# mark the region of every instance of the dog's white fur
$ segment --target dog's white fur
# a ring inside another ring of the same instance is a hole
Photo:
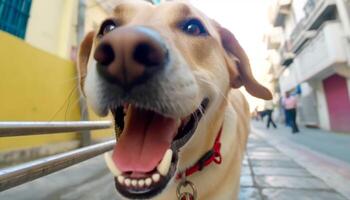
[[[164,114],[176,118],[183,118],[196,110],[204,97],[208,97],[210,101],[209,107],[199,124],[195,133],[187,144],[180,150],[179,157],[178,172],[183,171],[194,164],[206,152],[211,149],[220,128],[223,126],[221,140],[222,145],[221,150],[223,161],[221,165],[213,164],[187,178],[196,185],[200,200],[205,199],[225,200],[237,198],[239,189],[240,169],[249,131],[249,108],[244,96],[236,89],[242,85],[252,94],[261,98],[268,99],[272,96],[265,88],[256,82],[252,75],[247,57],[235,39],[233,35],[187,3],[170,2],[156,7],[150,4],[133,1],[116,8],[124,11],[122,16],[115,11],[115,17],[124,17],[127,24],[131,26],[142,25],[148,26],[158,31],[165,38],[170,51],[170,70],[160,73],[144,86],[140,86],[136,91],[142,95],[144,101],[157,101],[149,107],[165,107]],[[114,91],[117,95],[118,88],[106,82],[96,72],[96,61],[91,57],[98,42],[93,34],[89,34],[81,45],[79,65],[82,89],[87,98],[88,103],[92,106],[96,113],[103,116],[107,115],[109,107],[117,97],[113,96],[106,98],[108,92]],[[169,24],[175,19],[186,18],[185,14],[200,18],[210,33],[210,39],[194,38],[175,30]],[[164,199],[169,200],[176,199],[176,188],[179,182],[173,178],[169,183],[167,188],[154,199]],[[162,96],[151,96],[147,90],[157,90]],[[202,49],[208,45],[211,49]]]

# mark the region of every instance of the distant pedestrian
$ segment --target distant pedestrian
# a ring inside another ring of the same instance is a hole
[[[278,128],[277,127],[274,121],[273,120],[272,115],[273,113],[274,105],[272,100],[267,100],[269,101],[265,101],[265,106],[264,104],[265,112],[268,118],[267,121],[266,127],[269,128],[270,126],[271,123],[274,128]]]
[[[292,133],[294,134],[299,132],[299,129],[296,122],[297,110],[297,98],[294,96],[290,95],[290,92],[286,92],[285,97],[283,100],[283,106],[285,109],[286,113],[286,117],[288,125],[290,125],[292,129]]]

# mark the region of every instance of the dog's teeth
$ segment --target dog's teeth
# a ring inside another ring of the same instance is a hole
[[[131,183],[132,186],[136,187],[138,183],[138,181],[136,180],[132,180]]]
[[[118,176],[117,178],[119,183],[122,184],[124,183],[125,178],[122,176]]]
[[[139,180],[138,182],[138,186],[141,187],[143,187],[145,184],[145,180]]]
[[[157,167],[158,172],[163,176],[166,176],[168,174],[171,163],[173,153],[171,149],[168,149],[164,155],[163,159],[162,160],[158,166]]]
[[[160,174],[156,173],[152,175],[152,179],[154,182],[158,182],[160,179]]]
[[[120,171],[115,165],[112,159],[112,155],[111,152],[106,152],[104,155],[105,161],[107,165],[107,166],[114,176],[117,177],[122,174]]]
[[[129,187],[131,183],[131,180],[127,178],[127,180],[126,178],[124,182],[125,184],[125,185]]]
[[[152,179],[151,178],[147,178],[145,181],[145,185],[148,186],[150,186],[152,183]]]

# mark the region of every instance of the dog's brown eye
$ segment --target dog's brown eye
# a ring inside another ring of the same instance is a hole
[[[108,25],[104,28],[103,33],[104,34],[106,34],[110,32],[116,28],[116,26],[112,24]]]
[[[208,35],[208,33],[204,26],[199,20],[195,19],[192,19],[187,21],[182,25],[182,29],[185,33],[196,36],[203,36]]]
[[[117,24],[112,20],[108,20],[106,21],[102,24],[100,29],[99,34],[101,36],[105,35],[110,32],[117,28]]]

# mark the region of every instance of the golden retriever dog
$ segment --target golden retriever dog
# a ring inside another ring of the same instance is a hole
[[[264,99],[271,99],[271,93],[254,79],[247,56],[231,32],[222,27],[185,1],[169,1],[156,6],[142,0],[129,0],[118,3],[111,17],[105,20],[95,32],[90,32],[81,43],[79,54],[79,69],[81,89],[92,109],[100,116],[106,116],[109,112],[113,114],[117,131],[117,142],[113,151],[105,154],[106,163],[115,178],[116,199],[162,199],[166,200],[179,199],[221,200],[236,199],[239,191],[240,170],[249,131],[249,113],[248,104],[238,88],[242,86],[253,96]]]

